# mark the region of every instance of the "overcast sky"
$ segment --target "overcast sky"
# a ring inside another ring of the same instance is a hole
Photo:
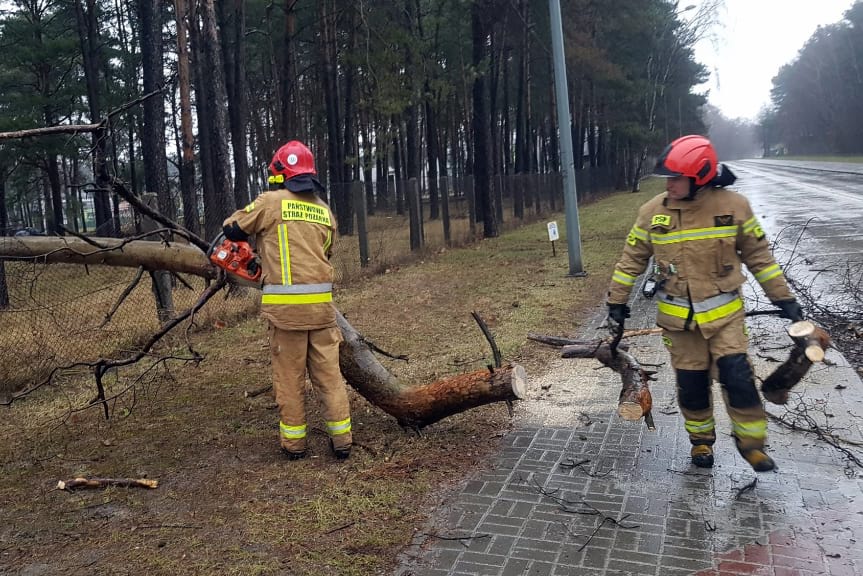
[[[771,81],[781,66],[793,60],[800,49],[819,26],[840,21],[844,12],[854,4],[854,0],[725,0],[724,7],[720,9],[719,23],[711,38],[702,40],[696,48],[696,59],[709,68],[711,75],[710,80],[696,91],[703,92],[709,89],[709,101],[730,118],[755,118],[762,107],[770,102]],[[699,5],[701,0],[680,0],[680,6]]]

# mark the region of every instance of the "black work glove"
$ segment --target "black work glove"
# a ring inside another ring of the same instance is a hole
[[[610,319],[616,323],[622,328],[625,322],[625,319],[630,317],[630,313],[631,311],[629,306],[625,304],[616,304],[608,303],[608,315]]]
[[[781,316],[794,322],[800,321],[804,319],[804,317],[802,309],[796,300],[785,300],[774,302],[774,305],[782,310]]]
[[[229,225],[223,226],[223,232],[225,237],[229,240],[236,242],[247,242],[250,236],[239,227],[236,221],[234,221]]]

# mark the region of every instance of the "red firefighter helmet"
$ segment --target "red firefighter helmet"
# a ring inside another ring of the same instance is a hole
[[[285,181],[289,180],[297,176],[305,174],[316,176],[314,156],[308,147],[299,141],[294,140],[286,143],[277,150],[269,166],[269,169],[272,175],[277,177],[281,175]]]
[[[673,141],[666,147],[657,160],[654,174],[665,176],[685,176],[693,179],[696,186],[702,186],[708,183],[717,173],[718,158],[714,147],[707,138],[697,135],[687,135]]]

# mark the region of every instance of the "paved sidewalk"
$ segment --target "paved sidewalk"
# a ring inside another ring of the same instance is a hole
[[[515,429],[503,439],[501,453],[492,467],[467,480],[461,492],[442,506],[433,522],[403,554],[397,576],[491,575],[672,576],[695,575],[846,576],[863,574],[863,470],[840,451],[810,434],[790,430],[771,420],[769,424],[769,450],[780,470],[757,475],[736,453],[718,386],[714,386],[717,424],[716,465],[711,471],[690,466],[688,439],[675,403],[673,374],[659,335],[632,338],[630,351],[644,364],[658,364],[658,380],[652,384],[656,431],[649,431],[644,424],[622,421],[616,414],[620,378],[594,360],[565,360],[551,354],[547,374],[530,374],[532,397],[518,404]],[[834,350],[827,355],[836,366],[815,366],[800,387],[801,397],[788,408],[766,404],[771,414],[797,420],[799,426],[828,428],[843,438],[860,443],[863,390],[859,377]],[[785,359],[790,342],[782,328],[786,321],[761,317],[749,322],[757,374],[764,378],[776,365],[769,357]],[[628,328],[653,327],[655,304],[638,297]],[[852,456],[863,460],[863,448],[849,445]],[[599,335],[586,326],[583,337]],[[605,310],[598,310],[595,327]]]

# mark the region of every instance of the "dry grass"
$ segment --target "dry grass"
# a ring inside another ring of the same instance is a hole
[[[430,507],[493,453],[510,423],[504,405],[485,406],[441,421],[417,436],[400,430],[393,420],[355,394],[351,398],[357,450],[347,463],[338,463],[329,455],[313,395],[309,399],[312,459],[286,463],[277,451],[277,412],[269,394],[247,399],[242,393],[270,381],[264,325],[252,319],[194,336],[205,363],[146,371],[139,366],[137,387],[111,404],[112,419],[105,421],[97,409],[74,412],[94,395],[91,378],[72,375],[7,410],[0,422],[0,468],[5,481],[0,486],[0,572],[132,574],[324,574],[364,575],[390,572],[398,551],[409,544],[415,531],[424,529]],[[390,365],[403,381],[422,382],[445,373],[470,370],[487,363],[490,351],[468,313],[475,309],[488,321],[507,360],[520,361],[535,375],[552,353],[525,343],[526,332],[571,333],[582,316],[603,301],[610,272],[638,206],[651,192],[620,194],[581,208],[584,264],[589,276],[569,279],[563,240],[553,258],[543,221],[463,249],[439,251],[413,266],[391,265],[389,274],[362,278],[337,293],[337,303],[354,325],[383,348],[410,355],[410,362]],[[68,493],[54,490],[57,480],[78,475],[154,477],[162,484],[155,490],[114,489]],[[108,394],[129,385],[131,374],[109,377]]]

